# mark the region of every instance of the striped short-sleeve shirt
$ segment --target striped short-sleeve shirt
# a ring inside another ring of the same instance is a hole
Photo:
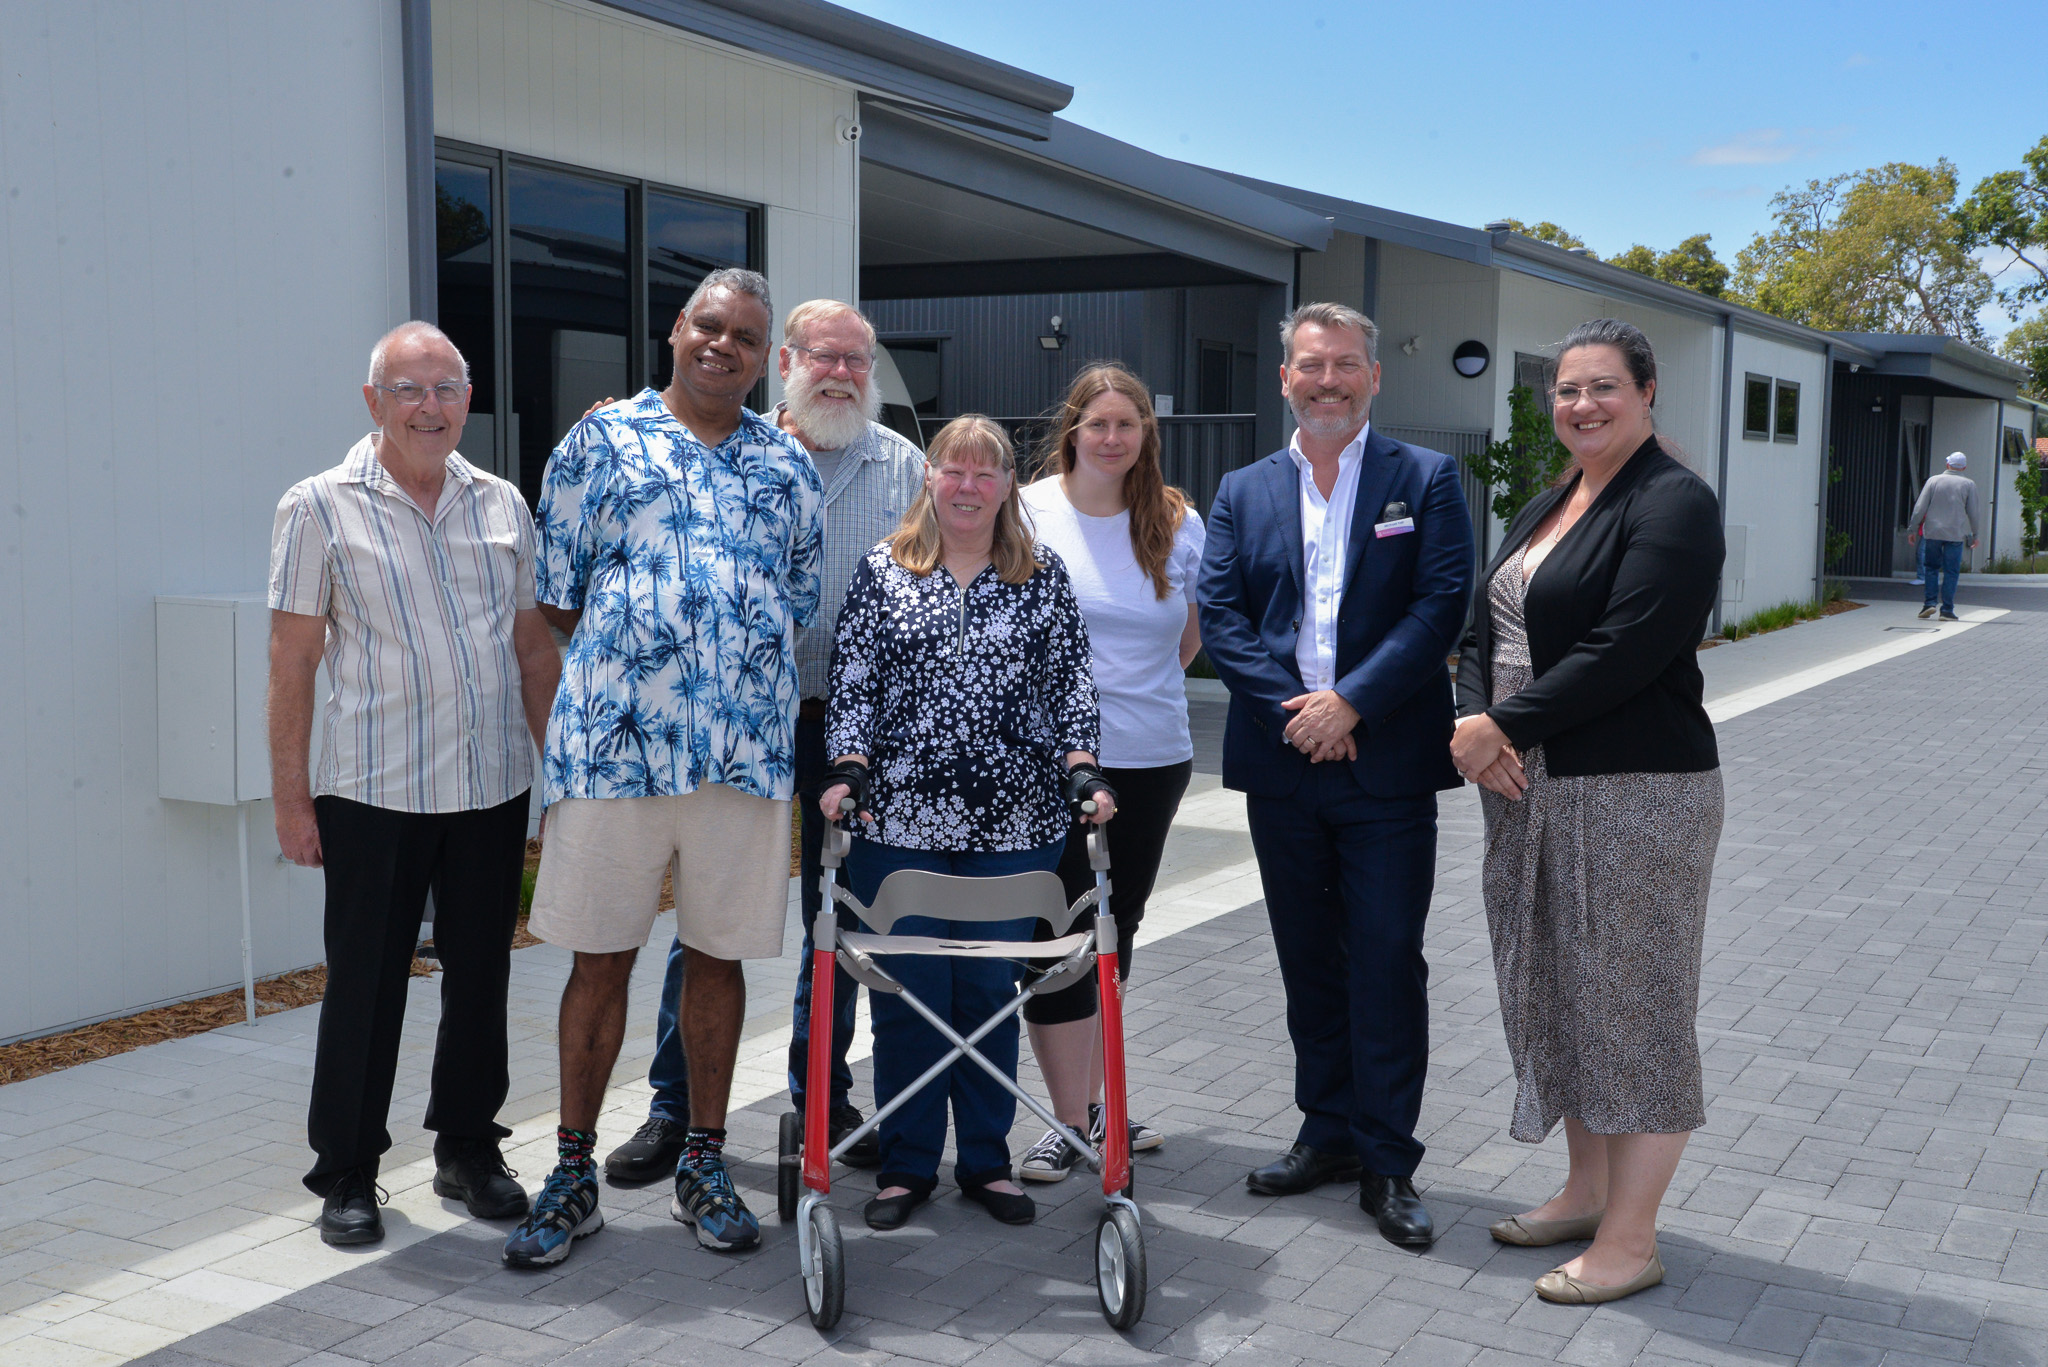
[[[322,752],[311,790],[401,812],[446,812],[487,808],[512,799],[533,783],[534,745],[526,727],[513,634],[515,612],[535,606],[535,539],[531,517],[516,487],[470,466],[458,453],[447,456],[443,489],[431,517],[422,512],[378,461],[374,433],[353,446],[343,463],[290,488],[276,514],[268,599],[271,609],[328,618],[324,657],[331,688],[321,718]]]

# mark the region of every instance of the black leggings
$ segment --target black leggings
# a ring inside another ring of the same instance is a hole
[[[1135,937],[1156,879],[1167,835],[1192,775],[1192,760],[1172,765],[1147,768],[1105,768],[1106,777],[1117,794],[1117,815],[1105,826],[1111,863],[1111,908],[1118,930],[1118,981],[1129,978]],[[1097,974],[1091,970],[1086,977],[1057,991],[1033,998],[1023,1008],[1026,1021],[1053,1025],[1094,1016],[1098,1003]],[[1069,904],[1094,887],[1094,875],[1089,866],[1084,828],[1077,828],[1068,838],[1058,870]],[[1051,938],[1049,929],[1040,922],[1039,939]]]

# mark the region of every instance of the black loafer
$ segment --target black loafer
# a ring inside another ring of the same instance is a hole
[[[614,1182],[631,1183],[650,1182],[673,1177],[687,1138],[687,1126],[659,1117],[650,1117],[629,1139],[610,1152],[603,1163],[607,1177]]]
[[[516,1175],[506,1164],[497,1140],[445,1137],[437,1138],[434,1149],[437,1170],[431,1186],[436,1196],[462,1201],[471,1217],[489,1220],[521,1218],[527,1213],[530,1203],[526,1192],[514,1179]]]
[[[876,1196],[867,1202],[863,1211],[864,1219],[870,1228],[881,1231],[898,1229],[904,1225],[912,1211],[926,1202],[929,1193],[913,1190],[900,1195],[889,1197]]]
[[[833,1107],[828,1118],[829,1140],[834,1148],[848,1135],[863,1123],[864,1117],[856,1107],[848,1103]],[[879,1128],[872,1130],[842,1156],[841,1161],[854,1168],[872,1168],[880,1162]]]
[[[1392,1243],[1402,1247],[1426,1247],[1433,1243],[1435,1235],[1433,1221],[1408,1177],[1365,1173],[1360,1182],[1360,1204],[1362,1209],[1374,1218],[1383,1237]]]
[[[318,1226],[322,1241],[328,1245],[341,1246],[377,1243],[384,1237],[379,1201],[380,1190],[366,1172],[358,1169],[342,1174],[324,1199]]]
[[[961,1187],[961,1196],[983,1206],[999,1222],[1009,1225],[1028,1225],[1035,1221],[1035,1204],[1030,1196],[1020,1193],[1005,1193],[996,1191],[990,1186]]]
[[[1297,1143],[1279,1159],[1247,1174],[1247,1188],[1256,1193],[1270,1195],[1300,1194],[1328,1182],[1357,1180],[1361,1172],[1360,1160],[1354,1155],[1326,1153],[1303,1143]]]

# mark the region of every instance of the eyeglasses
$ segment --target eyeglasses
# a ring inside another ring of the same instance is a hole
[[[389,394],[401,405],[407,407],[417,406],[423,402],[430,391],[442,405],[452,405],[462,400],[472,387],[466,382],[444,381],[429,388],[407,381],[402,381],[394,385],[375,385],[374,387]]]
[[[1312,360],[1295,364],[1292,368],[1299,374],[1311,378],[1317,378],[1325,373],[1326,368],[1333,369],[1336,373],[1346,377],[1356,376],[1367,368],[1368,363],[1354,358],[1345,358],[1332,363],[1327,367],[1325,362]]]
[[[1570,384],[1558,384],[1552,391],[1554,405],[1564,405],[1575,404],[1582,395],[1598,403],[1606,401],[1624,389],[1635,387],[1633,382],[1627,384],[1613,380],[1601,380],[1586,386]]]
[[[813,367],[828,372],[836,369],[843,360],[850,373],[857,375],[866,373],[872,368],[873,358],[870,354],[862,352],[837,352],[800,346],[792,346],[791,350],[804,355]]]

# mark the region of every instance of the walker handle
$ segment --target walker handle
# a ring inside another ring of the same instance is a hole
[[[1090,869],[1097,871],[1106,871],[1110,867],[1105,828],[1099,825],[1089,827],[1086,837]]]

